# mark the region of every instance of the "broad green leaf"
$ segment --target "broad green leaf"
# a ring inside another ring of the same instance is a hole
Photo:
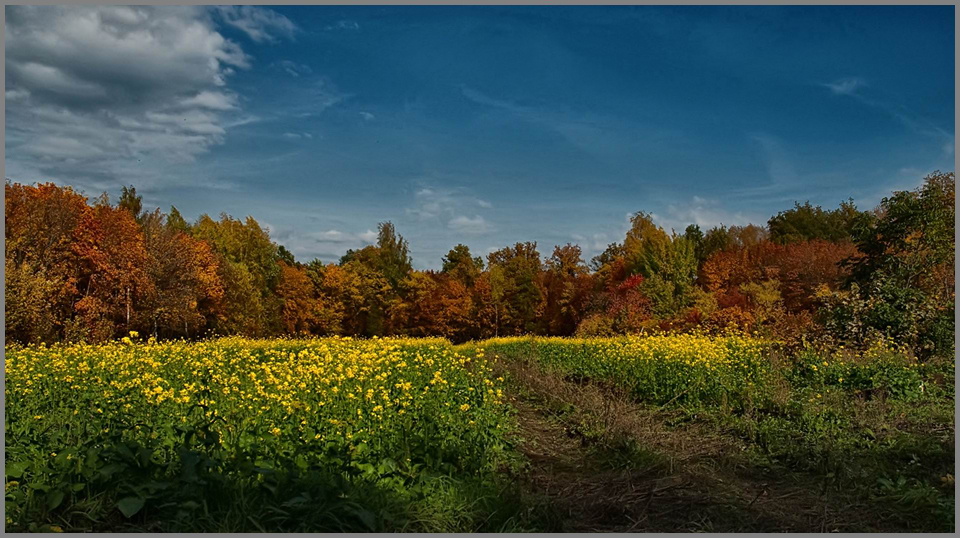
[[[118,509],[123,513],[125,517],[129,518],[139,512],[143,507],[145,502],[143,498],[131,496],[124,498],[117,502]]]

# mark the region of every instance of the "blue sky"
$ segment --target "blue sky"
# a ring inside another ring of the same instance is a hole
[[[462,241],[479,255],[517,241],[536,240],[544,256],[557,244],[580,243],[588,258],[624,236],[628,213],[647,210],[664,228],[762,223],[797,200],[834,207],[849,196],[866,209],[894,189],[914,188],[928,171],[954,169],[954,7],[304,7],[140,8],[6,8],[6,177],[23,182],[49,180],[116,197],[122,184],[134,184],[150,207],[175,205],[189,218],[209,214],[253,215],[303,262],[316,257],[328,262],[371,241],[378,222],[390,219],[409,241],[416,267],[437,268],[447,249]]]

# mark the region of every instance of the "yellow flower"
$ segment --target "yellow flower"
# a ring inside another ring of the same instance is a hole
[[[470,409],[470,405],[468,404],[464,404],[460,406],[460,410],[464,412],[468,411]]]

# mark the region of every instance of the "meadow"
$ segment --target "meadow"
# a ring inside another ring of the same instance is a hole
[[[319,531],[714,530],[953,530],[953,363],[918,361],[905,349],[883,339],[864,350],[788,350],[776,341],[749,335],[667,334],[610,338],[498,338],[456,346],[443,339],[372,338],[252,339],[233,337],[194,342],[143,340],[136,333],[111,343],[14,346],[6,347],[6,531],[150,530],[163,531]],[[771,492],[789,483],[788,500],[774,500]],[[789,512],[816,511],[816,518],[798,519]],[[668,506],[687,506],[680,519]]]

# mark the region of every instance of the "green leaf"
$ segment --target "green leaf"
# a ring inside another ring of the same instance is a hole
[[[54,490],[48,494],[47,499],[48,509],[52,510],[58,507],[62,502],[64,497],[64,493],[59,490]]]
[[[20,478],[23,474],[26,469],[29,468],[30,464],[29,462],[16,462],[6,465],[6,475],[11,478]]]
[[[366,509],[362,508],[356,508],[352,510],[364,525],[366,525],[369,530],[374,531],[376,530],[376,517],[374,513]]]
[[[74,492],[78,492],[84,489],[86,484],[84,483],[76,483],[72,485],[72,489]]]
[[[117,502],[118,509],[123,513],[125,517],[129,518],[139,512],[143,507],[145,502],[143,498],[131,496],[124,498]]]

